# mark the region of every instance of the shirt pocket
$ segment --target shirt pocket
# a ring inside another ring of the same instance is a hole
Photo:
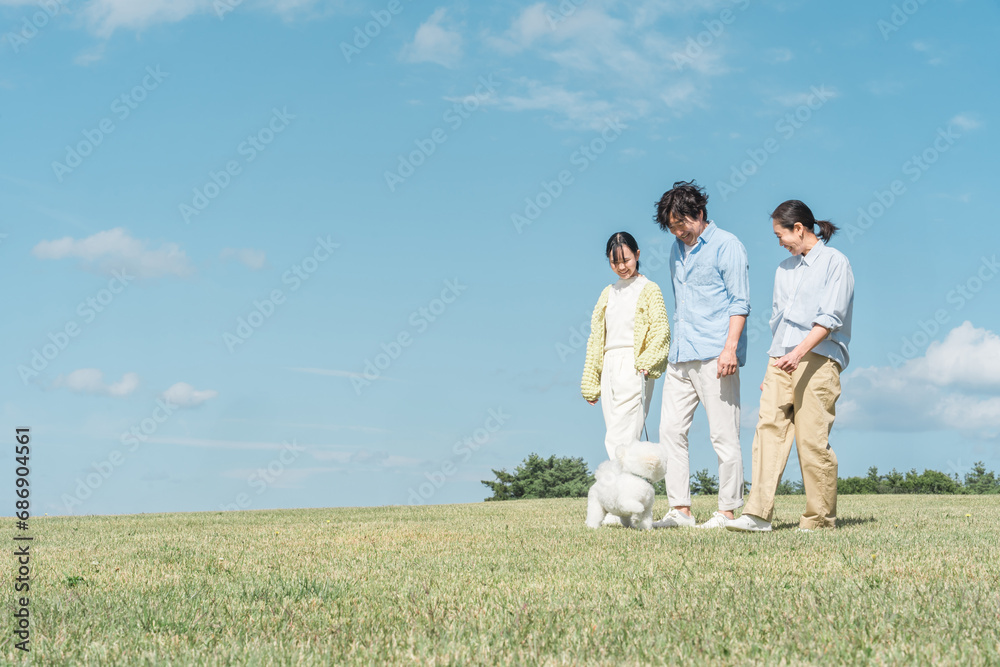
[[[720,280],[718,271],[714,266],[706,264],[699,264],[690,268],[687,278],[688,283],[695,286],[709,286],[717,284]]]

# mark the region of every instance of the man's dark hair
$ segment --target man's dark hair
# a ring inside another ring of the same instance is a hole
[[[681,219],[688,217],[698,219],[700,213],[704,215],[704,220],[708,219],[706,206],[708,197],[704,189],[699,186],[693,180],[688,182],[683,181],[675,182],[672,188],[663,195],[657,204],[657,209],[655,220],[663,231],[669,231],[669,227],[671,215]]]

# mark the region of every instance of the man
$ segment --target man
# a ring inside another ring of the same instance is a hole
[[[671,232],[677,238],[670,251],[670,264],[675,304],[671,344],[663,388],[660,431],[660,441],[666,451],[667,472],[665,482],[671,509],[655,527],[695,527],[696,521],[690,510],[690,473],[688,447],[688,435],[698,403],[704,405],[712,443],[719,460],[719,510],[698,528],[723,528],[734,519],[733,510],[742,506],[744,481],[740,437],[740,395],[739,368],[746,363],[746,319],[749,314],[749,270],[746,250],[739,240],[707,219],[707,194],[694,182],[678,182],[658,201],[656,219],[662,230]]]

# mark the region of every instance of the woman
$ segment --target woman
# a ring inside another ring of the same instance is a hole
[[[773,338],[769,353],[771,359],[762,384],[759,419],[753,444],[752,483],[750,496],[740,517],[726,526],[730,530],[755,532],[771,530],[775,493],[795,439],[806,498],[806,509],[799,522],[800,531],[836,527],[837,459],[827,440],[835,418],[835,405],[841,393],[840,374],[848,366],[853,305],[854,281],[850,263],[841,252],[825,245],[838,228],[828,221],[816,221],[809,207],[797,199],[783,202],[772,214],[772,226],[780,244],[793,255],[779,264],[775,278],[771,322]]]
[[[614,460],[617,446],[630,444],[639,439],[652,396],[654,380],[662,374],[666,367],[670,336],[668,320],[662,295],[658,285],[638,272],[639,249],[633,236],[625,231],[611,235],[606,245],[606,254],[612,270],[620,279],[603,290],[593,312],[581,387],[583,397],[593,406],[604,395],[603,411],[606,427],[605,445],[610,460]],[[645,404],[640,400],[645,393]]]

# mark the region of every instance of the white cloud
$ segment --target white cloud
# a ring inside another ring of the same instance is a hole
[[[825,85],[813,86],[807,91],[803,91],[775,96],[774,101],[783,106],[789,107],[808,106],[815,108],[815,104],[822,104],[831,99],[834,99],[840,96],[839,92],[835,89]]]
[[[286,17],[302,14],[303,10],[311,9],[318,4],[317,0],[86,0],[76,3],[60,0],[64,12],[73,12],[82,17],[82,24],[93,34],[106,39],[119,29],[139,31],[161,23],[176,23],[195,15],[203,14],[211,16],[213,20],[223,19],[233,11],[245,11],[251,8],[267,10]],[[322,11],[311,12],[317,16],[322,16],[339,9],[346,3],[341,0],[325,0],[322,4]],[[40,5],[39,0],[0,0],[0,5]],[[78,56],[78,64],[87,64],[88,59],[100,59],[100,52]],[[79,63],[81,56],[84,62]]]
[[[154,250],[147,249],[147,242],[134,239],[124,228],[115,228],[78,240],[71,237],[37,243],[31,254],[40,259],[55,259],[78,258],[84,261],[84,268],[105,275],[111,275],[113,271],[122,270],[139,278],[156,278],[169,275],[184,277],[191,275],[194,271],[185,253],[174,243],[167,243]]]
[[[542,111],[551,112],[556,115],[550,121],[558,128],[582,130],[600,130],[607,127],[608,123],[615,120],[626,121],[644,114],[648,104],[642,100],[617,100],[612,102],[599,98],[595,93],[589,92],[571,91],[559,85],[550,85],[522,78],[517,81],[512,82],[515,92],[498,98],[497,103],[500,108],[510,111]]]
[[[206,448],[234,450],[255,450],[272,451],[289,449],[295,451],[304,451],[305,447],[295,444],[293,440],[291,443],[284,443],[249,441],[237,441],[213,439],[161,436],[148,436],[147,441],[151,443]]]
[[[967,321],[947,334],[944,342],[932,342],[923,357],[912,360],[903,366],[913,379],[945,387],[959,387],[1000,393],[1000,337],[988,330],[976,328]]]
[[[219,257],[224,260],[235,259],[252,270],[258,270],[263,269],[266,265],[266,252],[249,248],[224,248]]]
[[[904,86],[902,82],[885,80],[875,81],[871,81],[867,84],[867,88],[873,95],[880,96],[894,95],[904,91]]]
[[[64,387],[76,393],[122,397],[132,394],[139,387],[139,376],[135,373],[125,373],[120,381],[109,385],[104,383],[103,374],[100,370],[92,368],[77,369],[66,376],[60,375],[53,383],[53,387]]]
[[[969,131],[977,129],[982,125],[981,121],[974,115],[966,113],[962,113],[953,117],[949,122],[964,131]]]
[[[153,24],[178,22],[193,14],[213,11],[213,0],[92,0],[82,8],[82,13],[91,30],[100,37],[109,38],[119,27],[139,31]]]
[[[101,42],[81,52],[74,58],[74,63],[82,66],[86,66],[99,61],[103,58],[106,46],[106,42]]]
[[[838,408],[838,421],[842,426],[890,431],[953,430],[980,437],[993,437],[1000,433],[1000,337],[988,330],[975,328],[969,321],[947,333],[945,340],[932,342],[923,356],[912,359],[897,367],[879,367],[861,368],[844,378],[844,401]]]
[[[793,59],[793,55],[792,51],[786,48],[770,48],[765,51],[765,61],[771,64],[777,64],[791,61]]]
[[[679,116],[707,106],[710,79],[733,71],[727,62],[728,29],[718,33],[708,33],[703,17],[718,21],[717,14],[723,8],[734,9],[737,22],[745,8],[726,0],[699,2],[684,0],[649,0],[633,3],[610,0],[603,2],[551,2],[534,3],[518,11],[502,35],[484,34],[481,43],[503,55],[513,56],[529,50],[533,56],[556,66],[551,76],[531,75],[534,80],[502,101],[501,108],[511,111],[549,111],[553,126],[574,129],[598,129],[602,117],[613,116],[629,119],[655,114],[664,117]],[[703,32],[710,36],[710,44],[691,42]]]
[[[369,382],[372,382],[371,376],[361,372],[357,372],[332,369],[310,368],[286,368],[285,370],[302,373],[336,377],[363,379]],[[400,381],[400,380],[382,375],[379,375],[377,379],[380,380]]]
[[[413,63],[429,62],[438,64],[448,68],[457,67],[462,58],[463,50],[463,40],[460,33],[443,25],[447,14],[446,8],[438,8],[425,23],[421,24],[418,28],[413,41],[405,46],[402,53],[402,57],[405,61]]]
[[[164,392],[161,397],[165,400],[182,408],[192,408],[218,396],[218,392],[214,390],[197,390],[190,384],[183,382],[178,382],[173,385]]]
[[[545,13],[551,11],[543,1],[527,7],[512,23],[509,29],[500,38],[487,35],[486,39],[488,44],[502,53],[511,54],[519,52],[530,46],[542,37],[553,32],[556,28]]]

